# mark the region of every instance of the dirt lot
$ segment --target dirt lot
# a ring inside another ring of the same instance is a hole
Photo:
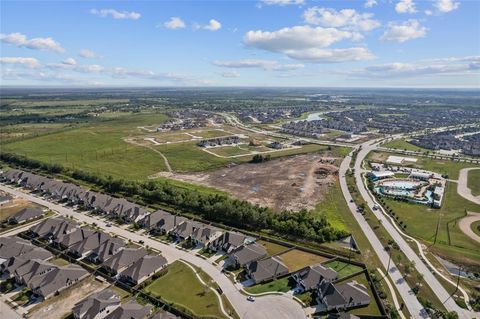
[[[48,299],[32,309],[29,318],[40,319],[61,319],[71,312],[71,310],[75,304],[82,300],[93,293],[109,287],[108,283],[102,283],[96,280],[92,277],[87,277],[87,278],[63,291],[57,296]]]
[[[10,201],[10,202],[3,204],[0,208],[0,221],[2,221],[8,218],[23,209],[29,207],[37,207],[44,208],[31,202],[20,198],[15,198]]]
[[[287,210],[293,210],[297,211],[303,208],[311,209],[321,200],[328,189],[334,182],[338,173],[338,167],[332,163],[336,160],[331,158],[325,158],[317,154],[306,154],[282,158],[259,164],[243,164],[210,172],[191,174],[174,174],[168,177],[212,187],[231,193],[234,196],[252,203],[273,208],[278,211]]]

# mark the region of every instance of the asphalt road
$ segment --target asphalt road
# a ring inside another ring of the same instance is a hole
[[[66,216],[72,216],[81,222],[85,222],[90,224],[95,223],[104,230],[124,238],[130,239],[134,242],[144,241],[144,244],[152,248],[159,250],[169,263],[179,259],[182,259],[194,265],[199,267],[209,275],[220,287],[238,314],[243,319],[288,319],[305,318],[305,313],[299,303],[289,297],[282,295],[272,295],[257,297],[254,302],[247,301],[246,296],[240,293],[240,292],[230,279],[225,276],[221,271],[209,262],[188,252],[152,239],[147,236],[138,234],[116,226],[107,227],[105,221],[77,212],[71,208],[47,201],[43,199],[4,185],[0,185],[0,190],[4,191],[47,207],[61,215]],[[0,317],[1,318],[10,318],[8,317]]]
[[[3,319],[21,319],[22,317],[11,308],[3,301],[0,301],[0,318]]]
[[[361,213],[358,213],[356,204],[351,202],[352,197],[348,189],[345,175],[349,168],[351,161],[351,156],[346,156],[342,162],[339,170],[340,184],[343,194],[354,217],[375,251],[385,270],[388,266],[389,255],[380,241],[370,226]],[[409,286],[398,269],[393,260],[390,260],[390,267],[388,270],[388,274],[397,288],[398,291],[404,301],[404,303],[411,315],[415,318],[427,318],[429,317],[425,309],[419,302]]]
[[[480,314],[469,311],[459,307],[443,286],[440,283],[415,252],[408,244],[404,238],[392,224],[390,220],[379,210],[373,210],[372,208],[376,205],[369,193],[362,180],[361,174],[362,170],[361,164],[370,151],[372,151],[376,148],[374,140],[369,142],[363,143],[361,149],[358,153],[354,167],[355,169],[355,178],[357,187],[361,195],[377,218],[381,221],[383,226],[393,239],[397,243],[404,254],[406,255],[407,259],[414,262],[416,270],[420,273],[424,275],[424,282],[429,285],[432,290],[443,304],[448,311],[453,311],[457,312],[460,318],[478,318]],[[412,298],[405,299],[404,292],[399,291],[408,306]],[[371,238],[367,235],[369,239]]]

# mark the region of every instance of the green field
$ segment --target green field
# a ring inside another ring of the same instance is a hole
[[[467,184],[471,191],[474,196],[480,196],[480,169],[476,169],[478,170],[472,170],[468,172],[468,180]]]
[[[143,179],[152,174],[166,169],[163,159],[155,152],[146,148],[126,143],[122,139],[138,132],[137,126],[144,125],[158,124],[167,119],[165,115],[156,113],[124,116],[111,121],[89,125],[79,128],[2,145],[2,151],[15,153],[49,163],[57,163],[72,168],[84,170],[103,175],[133,179]]]
[[[202,285],[193,271],[186,265],[178,260],[168,266],[168,272],[163,276],[157,279],[144,289],[148,293],[161,298],[180,307],[188,310],[197,317],[202,317],[225,318],[220,308],[217,297],[214,292]]]
[[[393,148],[402,150],[413,151],[429,151],[429,150],[414,145],[408,142],[404,139],[397,139],[381,145],[382,147]]]
[[[292,277],[288,276],[280,279],[273,280],[269,282],[252,286],[244,289],[249,293],[254,294],[258,294],[268,292],[287,292],[295,288],[296,284],[295,280]]]
[[[458,195],[455,184],[448,181],[441,209],[434,209],[424,205],[393,200],[393,199],[382,198],[388,207],[392,209],[395,214],[399,216],[399,220],[403,221],[407,225],[406,232],[415,237],[422,239],[431,244],[436,244],[431,248],[436,247],[448,257],[451,256],[456,259],[461,260],[480,262],[480,254],[478,250],[478,244],[463,233],[458,226],[458,219],[465,216],[465,211],[480,212],[480,206],[474,204]],[[438,222],[438,232],[436,231],[437,227]]]
[[[362,270],[362,268],[355,265],[346,263],[338,260],[334,260],[323,264],[324,266],[329,267],[335,270],[338,274],[338,278],[340,279],[360,271]]]
[[[473,232],[479,236],[480,236],[480,221],[475,221],[477,222],[473,222],[470,226]]]
[[[240,146],[222,146],[224,147],[209,148],[208,150],[220,156],[228,156],[247,155],[251,154],[249,150],[245,150],[240,148]]]

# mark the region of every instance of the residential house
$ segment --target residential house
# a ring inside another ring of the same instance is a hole
[[[36,247],[31,250],[20,255],[11,257],[0,264],[0,269],[2,273],[7,275],[8,277],[13,276],[16,270],[27,263],[31,260],[36,259],[40,259],[45,261],[53,257],[53,254],[49,251],[40,247]]]
[[[28,286],[32,291],[34,293],[46,299],[60,292],[87,277],[89,273],[78,265],[71,264],[63,267],[55,267],[53,270],[39,274],[31,278],[28,282]]]
[[[113,238],[108,234],[101,231],[98,231],[87,237],[81,241],[74,244],[69,248],[69,253],[79,258],[85,257],[91,253],[100,246],[104,242]]]
[[[76,228],[73,232],[63,235],[62,235],[57,238],[52,241],[62,249],[66,249],[84,240],[88,237],[94,234],[94,231],[84,227],[80,228]]]
[[[228,253],[235,249],[243,245],[247,242],[247,237],[241,233],[233,232],[224,232],[223,234],[211,242],[209,245],[210,250],[215,251],[222,250]]]
[[[104,318],[107,319],[147,319],[152,312],[153,306],[149,304],[145,305],[141,305],[133,301],[129,302],[121,305],[114,310]]]
[[[28,207],[23,209],[11,216],[7,221],[11,224],[18,224],[26,222],[42,216],[44,213],[42,209],[35,207]]]
[[[125,269],[131,265],[136,261],[147,255],[147,251],[141,247],[141,249],[135,248],[124,248],[105,261],[101,266],[111,274],[116,274],[121,272]]]
[[[153,234],[167,234],[173,231],[176,226],[183,222],[187,220],[185,217],[174,215],[164,211],[158,210],[148,215],[139,223],[141,227],[145,228]]]
[[[4,262],[12,257],[18,256],[30,251],[36,248],[32,243],[26,240],[20,238],[16,236],[9,237],[0,237],[0,263]]]
[[[39,259],[31,259],[26,263],[17,268],[14,273],[15,277],[15,281],[20,285],[27,284],[33,277],[37,276],[42,275],[56,268],[56,266],[46,261]]]
[[[310,291],[318,288],[320,284],[324,281],[331,282],[337,279],[338,273],[334,270],[328,267],[326,267],[320,264],[315,264],[317,265],[308,266],[304,268],[297,271],[292,277],[297,283],[300,288],[304,291]]]
[[[76,319],[102,319],[112,312],[121,305],[120,298],[117,293],[110,289],[106,289],[99,292],[93,294],[76,304],[75,305],[72,310],[73,316]]]
[[[175,236],[178,239],[183,240],[187,240],[191,238],[196,229],[200,228],[204,226],[204,224],[195,221],[189,220],[185,220],[179,224],[171,231],[171,235]]]
[[[242,267],[250,263],[261,259],[267,256],[267,251],[263,246],[256,243],[251,243],[253,244],[243,245],[231,251],[230,257],[237,266]]]
[[[323,281],[319,287],[317,293],[318,302],[323,304],[327,311],[336,310],[346,310],[352,308],[364,306],[368,305],[371,301],[367,288],[365,286],[354,281],[342,284],[334,284],[329,282]]]
[[[157,272],[167,266],[167,262],[166,258],[160,255],[147,255],[136,261],[130,266],[120,274],[119,279],[124,282],[128,283],[134,286],[140,284],[147,279],[152,276]]]
[[[49,239],[55,239],[59,237],[70,233],[76,230],[79,226],[75,221],[67,219],[63,217],[52,218],[46,219],[38,224],[35,225],[30,228],[29,231],[33,236],[38,237]]]
[[[11,195],[1,192],[0,195],[0,206],[2,206],[9,203],[12,199],[13,199]]]
[[[270,257],[268,258],[252,262],[247,265],[246,270],[249,276],[253,281],[256,284],[274,279],[288,274],[289,272],[288,268],[279,257]]]
[[[215,227],[209,226],[201,226],[203,227],[195,228],[191,236],[191,240],[197,245],[201,245],[201,246],[205,247],[209,246],[209,244],[220,237],[223,233],[220,229]]]
[[[111,238],[100,244],[100,246],[95,249],[86,257],[91,261],[97,264],[101,264],[102,263],[123,249],[125,245],[124,241],[118,238]]]

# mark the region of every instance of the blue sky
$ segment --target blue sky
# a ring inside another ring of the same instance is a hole
[[[31,1],[1,1],[1,67],[2,85],[74,86],[305,86],[338,87],[480,87],[480,2],[455,0],[368,0],[346,1],[272,0],[252,1]]]

